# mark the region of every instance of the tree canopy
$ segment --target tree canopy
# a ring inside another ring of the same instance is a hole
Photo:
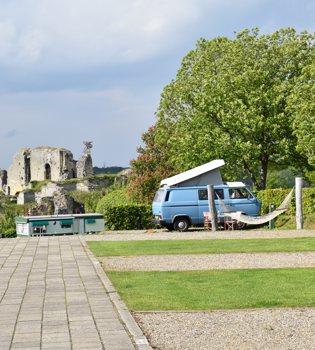
[[[183,171],[215,159],[222,158],[228,163],[223,170],[227,179],[250,179],[257,189],[265,189],[268,168],[270,164],[289,165],[302,168],[306,165],[314,166],[314,35],[304,32],[297,34],[294,29],[288,28],[266,35],[260,35],[259,29],[245,30],[237,34],[234,39],[220,37],[210,40],[201,39],[197,43],[196,49],[190,52],[185,56],[174,80],[163,89],[157,115],[155,146],[167,156],[169,164],[177,171]]]
[[[133,200],[141,202],[151,202],[158,187],[161,180],[169,175],[173,170],[169,164],[168,159],[161,147],[159,147],[156,141],[156,127],[152,125],[147,132],[142,135],[142,140],[145,146],[142,146],[137,149],[138,157],[130,162],[132,168],[132,172],[130,176],[130,181],[128,187],[128,192]]]
[[[294,92],[291,99],[291,107],[294,117],[294,133],[297,138],[297,149],[307,157],[309,165],[315,166],[315,53],[314,51],[312,62],[304,68],[301,76],[297,82]]]

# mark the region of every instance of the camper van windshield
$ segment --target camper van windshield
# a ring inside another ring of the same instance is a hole
[[[251,198],[253,197],[248,191],[246,188],[231,188],[233,189],[229,189],[229,195],[231,199],[249,198]]]
[[[154,202],[161,202],[163,198],[165,191],[163,189],[159,189],[156,193],[154,198]]]

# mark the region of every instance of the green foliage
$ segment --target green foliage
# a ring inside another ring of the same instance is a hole
[[[293,126],[294,118],[288,105],[290,97],[294,92],[295,86],[303,71],[312,62],[314,36],[305,32],[297,34],[293,28],[279,30],[269,35],[259,35],[259,29],[245,30],[237,34],[235,40],[219,37],[208,41],[203,39],[197,41],[197,47],[184,58],[175,78],[163,91],[157,114],[157,133],[156,140],[169,159],[169,163],[178,172],[184,171],[214,159],[224,159],[227,164],[222,170],[225,177],[230,180],[250,179],[257,189],[264,189],[266,185],[266,178],[269,164],[293,165],[297,168],[303,168],[307,163],[306,158],[307,154],[297,147],[297,141]],[[314,122],[309,130],[314,130]],[[309,132],[306,125],[304,131]]]
[[[134,204],[130,204],[126,205],[114,206],[109,206],[105,207],[104,212],[105,227],[110,230],[128,230],[149,228],[152,227],[151,220],[152,216],[151,211],[151,206],[146,205]]]
[[[45,180],[41,181],[34,180],[30,182],[31,186],[31,189],[24,190],[27,191],[37,192],[41,191],[42,187],[46,186],[49,183],[54,181],[49,180]]]
[[[295,118],[294,123],[294,133],[297,138],[297,149],[307,157],[308,162],[310,169],[315,170],[315,90],[314,86],[315,74],[315,52],[313,49],[313,55],[310,61],[310,64],[304,67],[301,75],[298,80],[290,100],[289,108],[292,111]]]
[[[3,232],[2,237],[5,238],[13,238],[17,236],[16,231],[16,229],[14,228],[9,228]]]
[[[92,213],[97,212],[96,208],[99,201],[105,195],[106,191],[102,189],[102,191],[89,192],[83,191],[74,191],[70,193],[71,197],[78,203],[83,204],[86,213],[87,212]]]
[[[302,176],[301,172],[298,172],[297,170],[290,167],[286,168],[272,168],[268,170],[267,179],[267,183],[266,188],[268,189],[285,188],[292,188],[295,184],[295,177],[299,176],[300,177]]]
[[[16,227],[15,220],[16,212],[13,208],[7,207],[3,214],[0,215],[0,233],[2,233],[4,237],[11,237],[16,231]]]
[[[99,213],[104,213],[106,207],[111,206],[123,205],[132,203],[131,199],[130,199],[126,189],[115,189],[117,190],[113,190],[101,198],[98,202],[96,207],[96,211]]]
[[[127,168],[117,166],[113,166],[111,167],[93,167],[93,171],[95,175],[100,174],[117,174]]]
[[[104,214],[105,226],[107,229],[114,230],[127,230],[147,228],[151,227],[152,212],[151,205],[136,204],[132,202],[127,191],[124,187],[123,189],[117,189],[112,191],[99,200],[96,208],[96,212]]]
[[[269,205],[274,204],[276,208],[281,204],[290,191],[290,189],[267,189],[269,190],[258,191],[258,197],[262,203],[262,209],[261,211],[263,215],[269,212]],[[315,212],[315,188],[303,188],[302,192],[303,210],[303,214],[307,215]],[[291,200],[289,210],[287,211],[287,215],[295,215],[295,197],[293,196]]]
[[[145,146],[137,148],[138,157],[130,162],[132,171],[129,178],[128,190],[131,197],[134,201],[141,203],[151,203],[154,197],[154,195],[159,186],[161,180],[171,175],[174,169],[169,164],[166,152],[163,151],[156,141],[156,127],[150,127],[147,132],[142,135],[142,140]]]

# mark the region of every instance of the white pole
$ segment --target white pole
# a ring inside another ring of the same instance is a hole
[[[298,229],[298,230],[303,228],[303,220],[302,201],[302,178],[297,177],[296,179],[295,177],[295,187],[296,207],[296,229]]]

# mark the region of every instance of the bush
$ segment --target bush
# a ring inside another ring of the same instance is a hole
[[[122,230],[145,229],[152,227],[151,221],[152,217],[152,212],[151,205],[131,204],[126,205],[110,206],[105,207],[104,212],[105,228],[111,230]]]
[[[133,203],[129,197],[126,189],[116,189],[109,193],[104,196],[104,197],[100,199],[96,207],[96,211],[99,213],[104,213],[105,209],[106,208],[110,206],[119,206]]]
[[[5,238],[12,238],[17,236],[16,233],[16,229],[14,228],[11,228],[7,229],[7,230],[3,232],[2,237]]]
[[[105,225],[106,229],[113,230],[126,230],[150,228],[152,227],[151,221],[152,217],[152,212],[151,205],[133,203],[128,194],[127,190],[123,188],[124,189],[116,189],[104,196],[98,203],[96,208],[96,212],[104,214]]]
[[[3,215],[1,215],[0,220],[0,232],[4,234],[2,235],[5,236],[5,233],[9,231],[14,231],[15,234],[15,228],[16,226],[15,221],[15,217],[16,215],[14,210],[7,208]]]
[[[269,212],[269,204],[274,204],[276,208],[281,204],[290,191],[290,189],[267,189],[269,190],[258,191],[258,197],[262,203],[261,215],[265,214]],[[315,188],[303,188],[302,192],[303,210],[303,214],[307,215],[315,212]],[[295,215],[295,195],[293,195],[289,206],[289,210],[287,211],[287,215]]]
[[[97,211],[96,207],[100,199],[104,196],[105,192],[105,190],[101,190],[103,191],[88,192],[84,191],[74,191],[70,193],[70,196],[78,203],[83,204],[85,211],[86,212],[93,213]]]

